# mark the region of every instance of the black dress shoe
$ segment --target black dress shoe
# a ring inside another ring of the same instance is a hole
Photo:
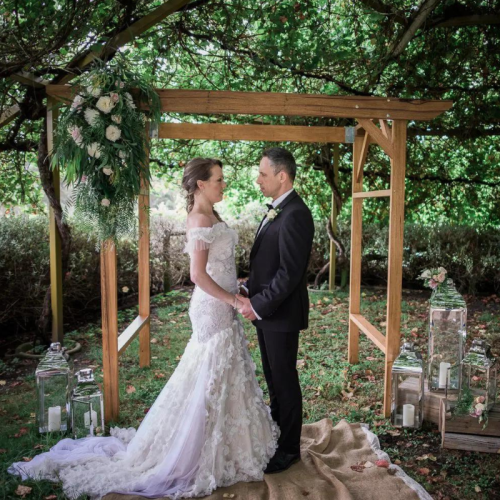
[[[264,472],[265,474],[269,474],[278,473],[288,469],[292,465],[300,460],[300,454],[289,454],[280,450],[278,450],[272,458],[268,464]]]

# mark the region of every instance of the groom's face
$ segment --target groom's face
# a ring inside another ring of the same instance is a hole
[[[259,186],[261,191],[265,197],[277,198],[281,187],[281,180],[280,173],[275,174],[270,161],[268,157],[263,157],[260,163],[259,168],[259,172],[258,177],[256,182]]]

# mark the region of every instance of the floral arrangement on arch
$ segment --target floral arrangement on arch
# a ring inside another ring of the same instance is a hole
[[[437,268],[433,268],[424,270],[418,279],[422,279],[425,280],[425,286],[426,286],[434,290],[438,288],[440,285],[446,281],[447,270],[442,267]]]
[[[64,169],[66,183],[76,186],[71,201],[75,206],[75,216],[85,226],[96,233],[99,242],[133,233],[136,227],[135,204],[141,188],[141,177],[150,180],[147,158],[148,139],[146,135],[147,115],[139,109],[138,104],[144,103],[150,118],[159,123],[161,111],[160,99],[152,87],[140,76],[127,69],[124,62],[115,62],[112,66],[101,65],[94,70],[80,77],[76,82],[75,95],[70,106],[61,115],[57,129],[53,165]]]

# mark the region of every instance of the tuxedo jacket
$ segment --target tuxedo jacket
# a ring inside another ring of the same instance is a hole
[[[296,192],[292,191],[275,210],[279,212],[275,218],[265,224],[257,235],[250,254],[250,272],[247,284],[250,299],[253,309],[262,319],[253,322],[256,327],[264,330],[285,331],[298,331],[308,327],[309,302],[307,287],[307,269],[311,251],[314,233],[314,224],[310,210]]]

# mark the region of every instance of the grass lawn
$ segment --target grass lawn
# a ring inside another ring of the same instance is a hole
[[[316,292],[311,295],[311,327],[300,335],[299,370],[304,401],[304,416],[306,424],[328,417],[335,423],[342,419],[352,422],[367,422],[379,437],[383,449],[412,477],[421,483],[435,499],[500,499],[500,455],[444,450],[440,450],[440,435],[435,424],[425,423],[422,430],[415,432],[394,429],[382,414],[383,379],[384,369],[382,353],[362,335],[360,339],[360,363],[351,366],[346,362],[348,326],[348,292]],[[138,426],[178,363],[191,332],[188,313],[190,290],[178,290],[152,299],[151,338],[152,363],[150,368],[140,369],[138,365],[138,340],[133,341],[120,361],[120,420],[116,424],[122,426]],[[34,361],[13,359],[0,360],[0,499],[19,499],[19,479],[6,474],[6,468],[14,461],[27,460],[56,443],[61,436],[40,436],[35,425]],[[481,298],[469,298],[468,341],[479,336],[492,344],[494,354],[500,358],[500,298],[496,296]],[[403,291],[402,336],[412,340],[425,356],[427,346],[427,331],[428,293]],[[67,338],[80,341],[84,349],[75,356],[75,368],[92,367],[98,381],[102,381],[101,360],[101,337],[99,324],[90,324],[67,334]],[[371,322],[383,329],[385,318],[385,291],[366,289],[363,293],[362,311]],[[26,481],[23,485],[33,489],[24,498],[53,500],[65,498],[58,485],[47,482]],[[261,387],[265,388],[256,335],[252,324],[244,322]],[[119,312],[120,329],[126,326],[137,314],[136,308]]]

